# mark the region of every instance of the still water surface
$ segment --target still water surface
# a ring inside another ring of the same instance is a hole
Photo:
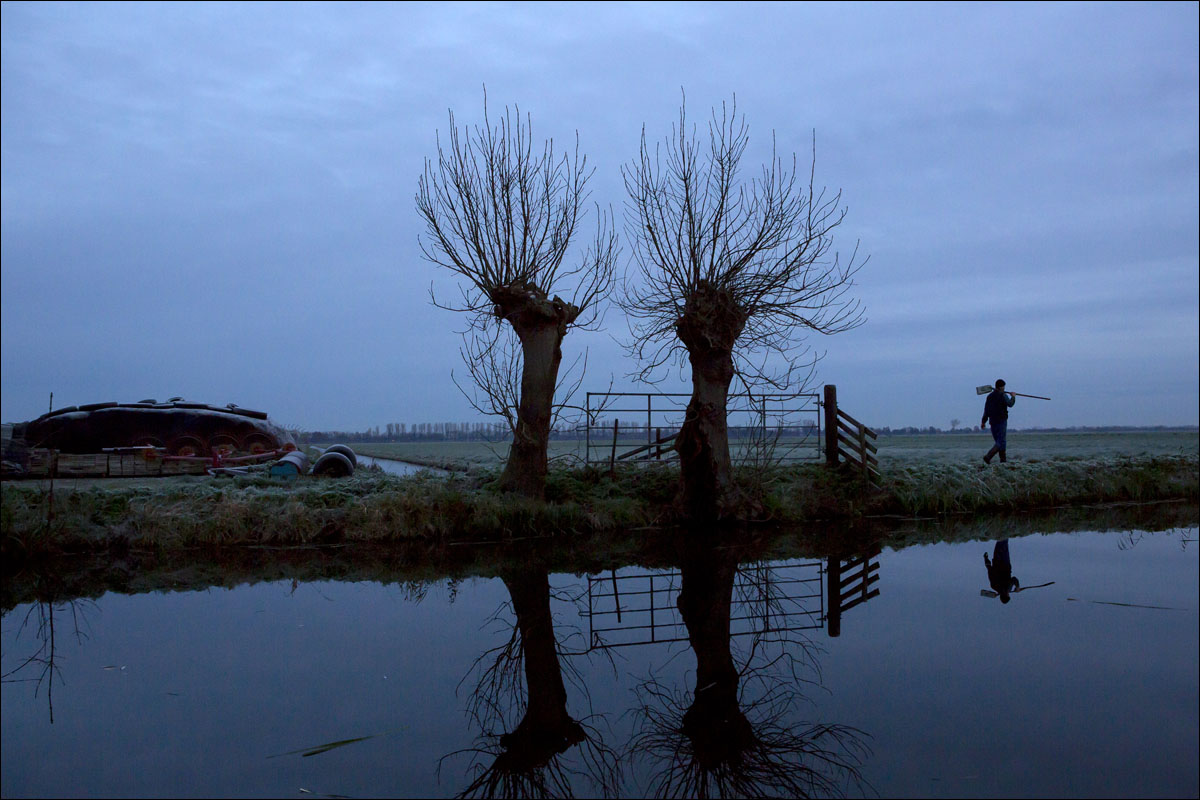
[[[356,454],[357,463],[361,466],[378,466],[386,473],[405,476],[417,474],[423,471],[427,471],[435,475],[447,475],[447,471],[437,468],[390,459],[377,458]]]
[[[1011,569],[1021,588],[1002,604],[983,560],[1000,561],[995,542],[919,546],[872,555],[866,563],[878,594],[839,613],[827,594],[832,571],[849,581],[845,607],[861,596],[854,563],[828,560],[735,565],[719,549],[694,554],[677,570],[630,568],[588,577],[517,568],[498,578],[426,585],[275,582],[203,591],[105,596],[55,605],[20,605],[3,615],[3,796],[437,796],[571,792],[594,797],[605,785],[625,795],[714,793],[917,796],[1196,796],[1200,669],[1197,530],[1156,533],[1083,533],[1027,536],[1008,541]],[[46,665],[49,611],[53,610],[53,681]]]

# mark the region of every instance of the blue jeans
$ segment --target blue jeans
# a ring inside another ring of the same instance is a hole
[[[991,433],[993,437],[996,448],[1001,451],[1006,450],[1006,438],[1007,420],[1002,421],[995,421],[991,422],[990,427]]]

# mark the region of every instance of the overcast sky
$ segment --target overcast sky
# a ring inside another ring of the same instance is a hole
[[[414,197],[419,173],[452,109],[460,125],[481,121],[484,84],[493,109],[515,104],[532,116],[535,136],[580,143],[595,170],[591,199],[624,214],[620,167],[635,157],[643,125],[652,141],[668,134],[685,89],[690,118],[703,123],[710,107],[734,97],[751,130],[747,175],[769,154],[771,134],[806,165],[816,131],[818,184],[841,190],[848,213],[834,246],[871,255],[855,290],[867,309],[865,326],[811,343],[824,353],[816,383],[834,383],[849,413],[874,426],[977,424],[983,404],[973,388],[1003,376],[1011,389],[1054,398],[1018,402],[1012,426],[1198,424],[1200,23],[1197,3],[1159,4],[396,4],[69,4],[4,2],[2,14],[2,418],[20,422],[62,405],[171,396],[264,409],[278,422],[316,430],[479,419],[455,387],[461,319],[428,303],[429,285],[453,285],[420,255]],[[638,389],[621,347],[627,325],[613,308],[602,333],[567,335],[564,357],[589,349],[585,389]],[[662,388],[682,387],[676,371]]]

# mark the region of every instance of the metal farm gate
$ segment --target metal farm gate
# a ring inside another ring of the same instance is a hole
[[[591,464],[605,464],[658,462],[675,460],[674,441],[684,421],[690,395],[685,393],[640,393],[588,392],[586,396],[586,461]],[[727,416],[731,454],[736,462],[762,460],[785,463],[819,460],[822,456],[822,432],[819,394],[815,393],[753,394],[730,395]]]

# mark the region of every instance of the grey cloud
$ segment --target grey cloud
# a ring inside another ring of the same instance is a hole
[[[3,5],[2,413],[7,421],[39,414],[50,389],[69,403],[169,393],[262,407],[296,425],[356,428],[393,421],[472,417],[448,377],[458,361],[455,317],[428,306],[428,285],[453,286],[420,258],[413,198],[417,177],[452,107],[461,125],[479,122],[484,83],[494,110],[518,103],[561,148],[578,134],[595,172],[592,199],[622,214],[620,166],[634,155],[643,123],[652,141],[666,135],[686,87],[690,117],[702,124],[710,106],[736,95],[753,131],[749,165],[769,154],[770,132],[805,165],[816,128],[818,182],[841,189],[850,213],[837,239],[844,256],[859,238],[872,259],[859,278],[871,322],[850,334],[811,342],[828,353],[820,372],[857,396],[861,416],[885,424],[947,425],[956,385],[973,386],[1001,367],[1064,387],[1066,402],[1028,410],[1023,422],[1138,423],[1149,409],[1155,421],[1196,422],[1198,151],[1197,11],[1194,5],[738,5],[339,4],[324,5]],[[610,310],[607,333],[567,337],[567,348],[589,346],[589,388],[631,371],[617,342],[626,327]],[[1110,384],[1137,385],[1138,403],[1094,400]]]

